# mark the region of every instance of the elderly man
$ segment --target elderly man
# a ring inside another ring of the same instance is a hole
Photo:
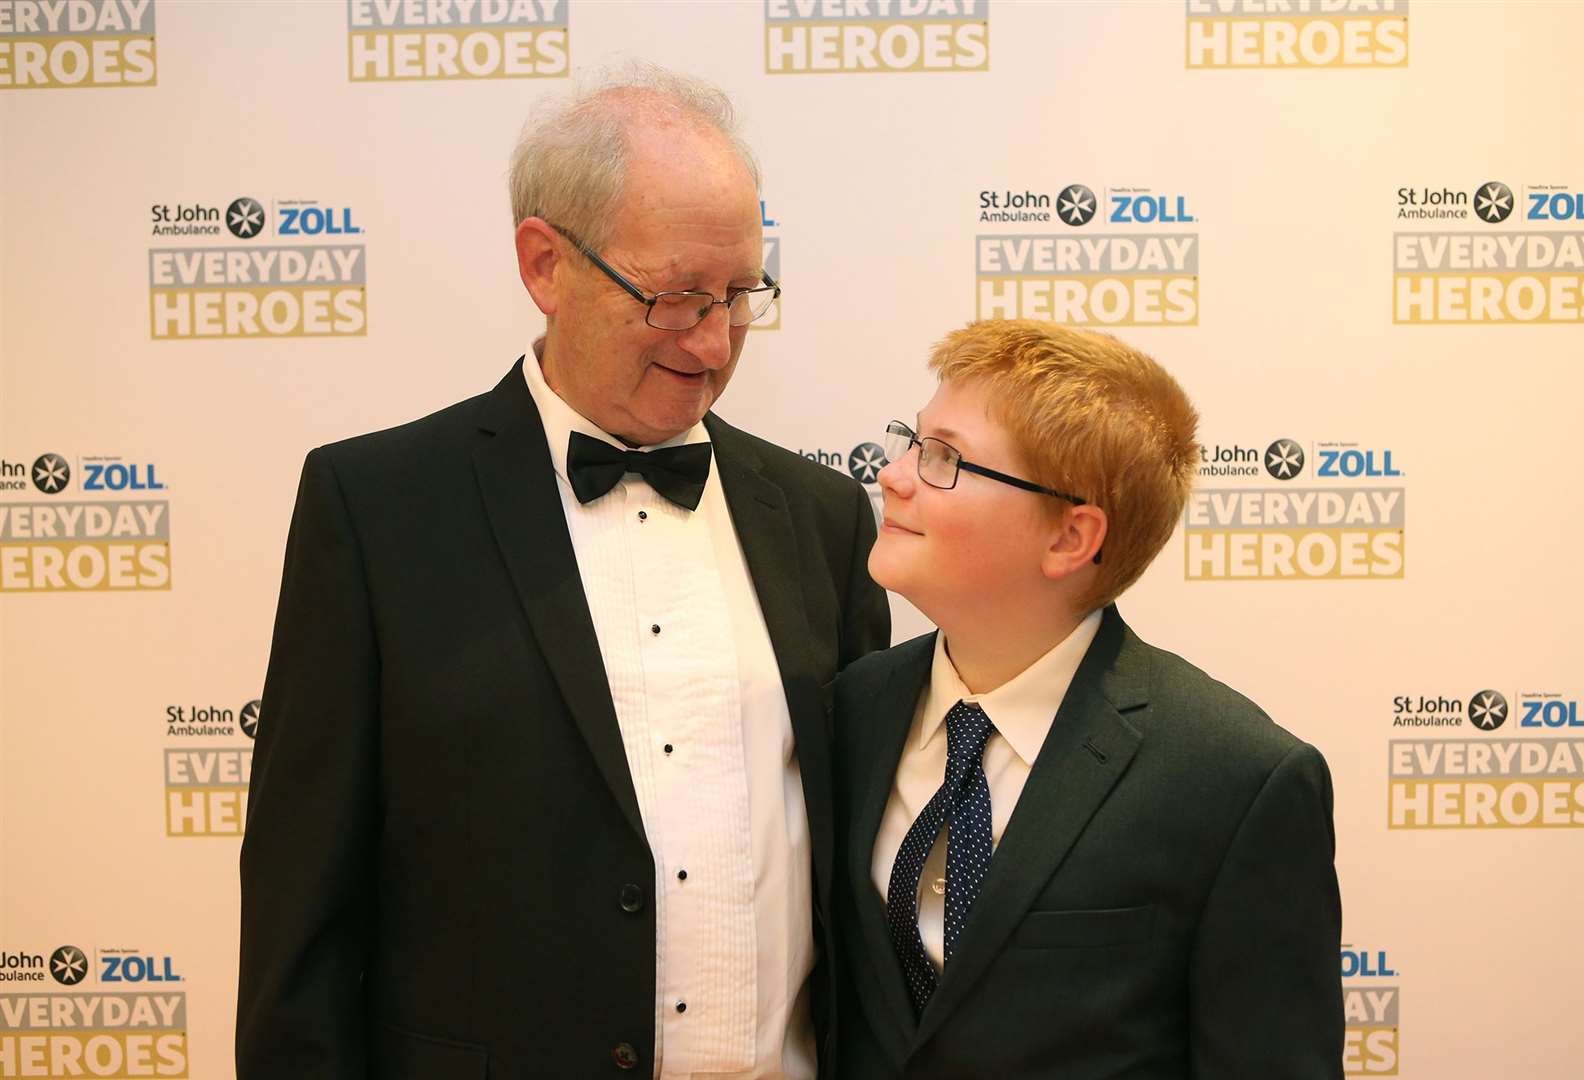
[[[521,280],[548,321],[545,338],[492,391],[410,424],[310,452],[291,526],[242,851],[242,939],[237,1051],[240,1080],[603,1076],[814,1077],[834,996],[828,921],[834,833],[826,704],[837,670],[888,640],[887,603],[864,569],[875,532],[872,510],[855,482],[730,427],[708,411],[729,383],[751,323],[780,292],[763,271],[757,171],[718,90],[649,69],[536,117],[515,153],[511,182]]]

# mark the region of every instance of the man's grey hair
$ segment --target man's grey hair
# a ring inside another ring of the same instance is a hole
[[[542,104],[525,126],[512,155],[509,182],[514,224],[535,216],[564,228],[590,247],[598,250],[608,242],[617,205],[623,194],[629,157],[628,125],[677,119],[690,120],[722,134],[743,162],[758,190],[761,173],[751,150],[739,134],[736,112],[726,93],[704,79],[675,73],[648,62],[635,61],[596,76],[569,96]]]

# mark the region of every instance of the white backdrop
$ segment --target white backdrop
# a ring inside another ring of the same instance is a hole
[[[1578,410],[1584,171],[1576,56],[1584,14],[1579,4],[1232,0],[1108,4],[920,0],[526,4],[0,0],[0,911],[0,1076],[231,1076],[238,830],[285,534],[302,454],[316,444],[407,420],[492,386],[541,327],[516,275],[503,173],[515,134],[535,101],[609,60],[638,56],[717,80],[740,104],[766,173],[766,235],[788,290],[776,328],[754,332],[721,412],[729,420],[864,478],[883,424],[928,399],[927,347],[980,310],[1105,324],[1167,364],[1201,409],[1208,468],[1180,533],[1120,607],[1138,631],[1245,691],[1333,764],[1353,1074],[1571,1080],[1584,1045],[1568,1004],[1578,985],[1579,826],[1584,824],[1580,573],[1573,545],[1584,518],[1570,450]],[[897,603],[898,639],[925,628],[917,613]]]

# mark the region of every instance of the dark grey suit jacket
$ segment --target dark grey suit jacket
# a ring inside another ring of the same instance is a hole
[[[1320,753],[1271,722],[1255,705],[1178,657],[1140,642],[1111,607],[1063,702],[997,849],[954,956],[921,1017],[914,1016],[870,871],[874,842],[914,710],[930,679],[933,633],[857,662],[837,681],[837,810],[843,825],[838,886],[844,973],[839,1074],[852,1080],[1102,1080],[1334,1080],[1342,1075],[1343,1014],[1339,974],[1340,916],[1329,774]]]
[[[239,1080],[430,1080],[651,1074],[654,1058],[655,960],[654,869],[543,431],[518,363],[492,391],[405,426],[317,449],[308,456],[294,514],[259,726],[242,856],[242,927],[236,1063]],[[867,495],[852,480],[710,418],[706,418],[728,507],[764,614],[791,715],[811,831],[817,945],[829,961],[834,839],[828,716],[829,685],[843,665],[888,642],[889,608],[865,570],[876,529]],[[823,960],[811,990],[817,1031],[828,1054],[835,973]]]

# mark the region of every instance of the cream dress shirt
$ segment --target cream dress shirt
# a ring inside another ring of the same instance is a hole
[[[713,462],[699,508],[689,513],[662,498],[637,474],[627,474],[610,493],[580,505],[567,480],[566,458],[572,430],[621,446],[549,389],[535,356],[523,362],[529,390],[540,413],[579,570],[595,629],[656,874],[656,1077],[720,1080],[813,1080],[817,1059],[806,985],[813,965],[811,840],[788,706],[767,629]],[[710,441],[700,423],[662,446]]]

